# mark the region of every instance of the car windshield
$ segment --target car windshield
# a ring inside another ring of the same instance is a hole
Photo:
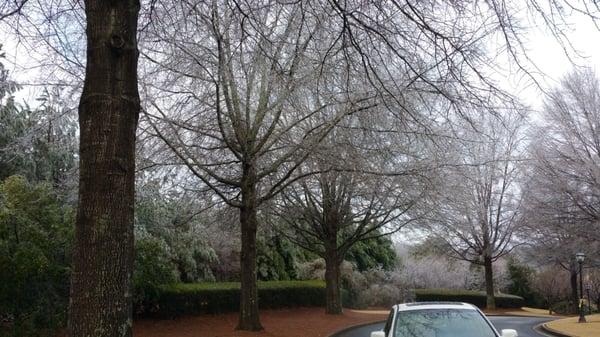
[[[394,337],[496,337],[495,332],[478,311],[473,310],[453,309],[426,309],[420,310],[403,311],[398,313],[394,326]]]

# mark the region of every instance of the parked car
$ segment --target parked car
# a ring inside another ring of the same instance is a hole
[[[499,334],[491,323],[479,309],[471,304],[455,302],[420,302],[414,303],[399,304],[392,307],[383,331],[373,331],[370,337],[518,337],[517,331],[512,329],[503,329]]]

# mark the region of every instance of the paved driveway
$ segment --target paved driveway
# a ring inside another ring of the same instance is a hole
[[[548,335],[543,334],[534,330],[534,327],[544,322],[552,320],[547,318],[527,317],[505,316],[491,316],[489,318],[498,331],[505,329],[516,329],[520,337],[547,337]],[[373,324],[346,331],[346,332],[335,337],[369,337],[371,331],[382,330],[384,323],[376,323]]]

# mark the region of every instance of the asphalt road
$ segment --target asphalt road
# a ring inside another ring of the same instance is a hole
[[[517,330],[519,337],[548,337],[548,335],[542,334],[534,330],[534,327],[544,322],[551,320],[546,318],[528,317],[504,316],[490,316],[490,320],[499,332],[503,329],[513,329]],[[335,337],[369,337],[371,332],[371,331],[382,330],[384,323],[377,323],[373,324],[346,331],[346,332]]]

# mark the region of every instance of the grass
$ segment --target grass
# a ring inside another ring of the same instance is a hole
[[[493,310],[482,309],[486,315],[505,315],[516,316],[537,317],[554,317],[559,318],[564,316],[554,314],[550,315],[547,309],[541,309],[535,308],[524,307],[520,308],[501,308]]]
[[[545,324],[548,328],[570,336],[577,337],[598,337],[600,334],[600,314],[586,316],[587,323],[578,323],[578,317],[574,317],[563,319],[553,321]]]

